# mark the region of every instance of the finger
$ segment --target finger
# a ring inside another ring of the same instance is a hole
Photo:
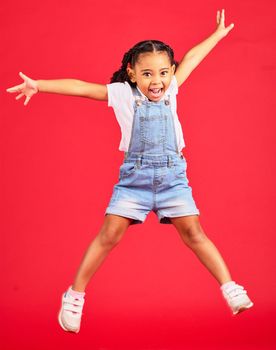
[[[17,100],[21,98],[23,95],[24,97],[24,93],[20,93],[22,94],[17,95],[15,99]]]
[[[17,92],[17,88],[14,87],[6,89],[6,91],[12,93]]]
[[[24,80],[30,79],[30,78],[26,76],[26,75],[21,72],[19,72],[20,77]]]
[[[220,12],[218,9],[217,14],[217,18],[216,16],[217,24],[219,24],[220,20],[219,21],[220,17]]]
[[[226,10],[222,9],[221,16],[221,25],[222,23],[224,27],[225,19],[225,11]]]
[[[230,30],[234,28],[234,23],[231,23],[226,29],[230,31]]]
[[[27,96],[24,103],[25,107],[27,105],[31,97],[29,96]]]
[[[23,86],[22,84],[18,85],[17,85],[13,87],[6,89],[7,92],[12,92],[10,93],[16,92],[20,92]]]

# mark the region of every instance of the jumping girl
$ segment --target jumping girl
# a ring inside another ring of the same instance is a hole
[[[254,306],[244,287],[233,281],[229,271],[220,253],[204,232],[199,221],[199,212],[192,195],[192,189],[189,185],[186,173],[187,163],[181,150],[185,147],[181,125],[176,111],[176,96],[179,88],[196,67],[221,39],[225,37],[235,25],[233,23],[226,28],[224,24],[224,10],[217,12],[217,27],[213,34],[187,52],[179,64],[175,61],[173,50],[163,42],[156,40],[141,41],[124,54],[121,68],[114,73],[109,84],[104,85],[72,79],[42,80],[33,80],[22,73],[19,73],[24,82],[6,90],[12,93],[19,93],[16,100],[26,95],[25,106],[34,94],[42,92],[72,95],[106,101],[113,108],[122,133],[119,149],[124,152],[124,160],[120,168],[118,183],[114,185],[112,196],[105,212],[104,223],[95,239],[91,242],[84,255],[73,282],[62,296],[61,305],[58,315],[59,324],[66,331],[79,332],[86,288],[90,280],[107,256],[120,240],[130,225],[143,223],[151,210],[155,212],[161,224],[173,224],[184,242],[196,255],[219,283],[222,294],[234,315]]]

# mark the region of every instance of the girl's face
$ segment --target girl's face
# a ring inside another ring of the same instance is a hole
[[[167,53],[162,51],[160,52],[153,52],[143,53],[138,56],[138,60],[135,64],[134,68],[128,67],[127,72],[132,82],[136,82],[137,85],[143,94],[150,100],[155,102],[160,100],[169,86],[175,71],[175,65],[171,65],[169,57]]]

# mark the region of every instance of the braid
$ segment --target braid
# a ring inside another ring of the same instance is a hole
[[[170,45],[164,44],[164,48],[165,47],[171,61],[172,66],[174,64],[177,69],[179,63],[174,59],[174,53],[173,49],[169,46]]]
[[[133,51],[135,51],[135,48],[132,48],[124,54],[120,69],[113,73],[110,83],[117,82],[123,82],[127,81],[131,86],[136,86],[136,84],[132,82],[131,81],[127,73],[127,66],[129,62],[132,66],[132,59]]]
[[[113,75],[111,78],[110,83],[119,82],[123,82],[127,81],[132,87],[136,87],[136,83],[132,83],[127,73],[127,66],[129,62],[133,68],[137,61],[140,54],[146,52],[155,52],[153,51],[162,52],[167,52],[170,60],[171,65],[178,66],[178,62],[174,60],[174,52],[170,46],[160,41],[156,40],[147,40],[139,42],[135,45],[128,51],[124,54],[120,69],[113,73]]]

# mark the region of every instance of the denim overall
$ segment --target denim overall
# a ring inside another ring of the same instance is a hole
[[[113,214],[133,219],[130,224],[134,224],[143,223],[151,210],[157,215],[160,223],[167,224],[171,224],[170,217],[175,217],[200,214],[192,195],[192,188],[188,185],[189,181],[186,175],[187,163],[185,158],[182,153],[178,151],[174,122],[170,102],[170,97],[165,97],[165,99],[157,102],[149,101],[140,93],[138,89],[133,88],[134,101],[134,115],[131,136],[128,151],[124,153],[124,160],[119,171],[119,182],[114,185],[113,192],[105,214]]]

